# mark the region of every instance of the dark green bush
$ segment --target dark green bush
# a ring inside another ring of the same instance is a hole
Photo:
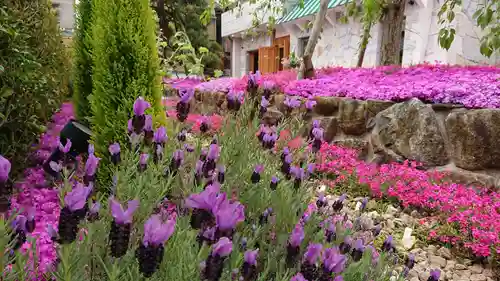
[[[156,115],[155,121],[165,120],[165,113],[161,111],[161,81],[159,75],[159,62],[156,43],[156,26],[151,8],[148,0],[94,0],[92,33],[93,37],[93,92],[89,98],[91,106],[92,115],[90,119],[93,133],[93,140],[97,154],[107,155],[107,149],[110,143],[116,141],[123,145],[129,142],[125,131],[127,122],[132,115],[133,102],[140,96],[148,100],[151,104]],[[101,180],[106,179],[109,172],[104,169],[100,169],[104,174],[99,176]]]
[[[21,0],[2,0],[0,4],[0,153],[12,160],[14,173],[25,167],[30,146],[44,129],[44,126],[52,114],[59,106],[67,93],[68,71],[68,57],[60,32],[57,19],[48,1],[44,0],[25,1]]]
[[[80,0],[79,4],[77,7],[77,28],[75,32],[75,36],[73,42],[73,48],[74,52],[73,57],[73,102],[78,120],[84,123],[88,123],[88,117],[90,114],[90,105],[87,97],[92,93],[92,36],[91,32],[92,12],[92,0]]]

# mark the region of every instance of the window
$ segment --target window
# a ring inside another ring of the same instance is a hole
[[[305,49],[308,43],[309,37],[299,38],[299,50],[298,54],[296,54],[297,56],[302,57],[304,55]]]

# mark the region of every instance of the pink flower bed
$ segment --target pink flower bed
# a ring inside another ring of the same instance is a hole
[[[438,223],[430,233],[430,238],[438,239],[443,242],[465,246],[478,256],[489,256],[493,250],[500,255],[500,193],[490,192],[486,189],[466,186],[459,184],[449,183],[443,180],[445,174],[423,171],[415,169],[415,164],[409,166],[405,164],[385,164],[378,167],[357,159],[357,151],[328,144],[324,144],[321,149],[321,159],[317,165],[317,169],[322,172],[331,173],[339,175],[331,184],[335,185],[346,180],[352,175],[356,175],[357,182],[368,187],[374,197],[378,198],[385,196],[397,199],[405,206],[411,206],[419,209],[423,208],[435,211],[438,217]],[[453,233],[448,233],[445,228],[446,224],[455,225],[457,231]]]
[[[406,68],[387,67],[369,68],[327,68],[317,70],[316,79],[296,80],[296,73],[289,70],[271,74],[262,75],[258,81],[258,85],[272,85],[286,94],[308,98],[319,96],[332,96],[347,97],[364,100],[366,99],[389,100],[397,102],[413,98],[419,98],[427,102],[462,104],[469,108],[500,108],[500,68],[492,66],[466,66],[430,65],[426,64]],[[203,92],[220,92],[241,91],[245,90],[248,78],[244,76],[243,78],[224,78],[216,79],[196,85],[195,88]]]
[[[180,89],[193,88],[203,82],[201,79],[192,78],[176,79],[170,79],[164,78],[162,82],[169,85],[173,88],[176,89]]]
[[[34,231],[28,235],[36,238],[36,246],[38,261],[38,271],[45,272],[51,269],[53,262],[57,259],[55,248],[47,231],[47,224],[57,228],[59,216],[59,204],[58,191],[50,188],[49,184],[45,179],[43,170],[41,164],[49,157],[52,152],[59,144],[59,133],[67,122],[73,118],[74,114],[72,105],[69,102],[62,105],[60,112],[55,113],[52,119],[53,123],[49,124],[46,132],[42,134],[35,152],[34,156],[40,165],[24,170],[25,178],[16,184],[19,193],[12,197],[12,210],[21,210],[25,212],[31,208],[35,208],[35,216],[36,226]],[[27,241],[22,247],[22,251],[27,251],[32,247]]]

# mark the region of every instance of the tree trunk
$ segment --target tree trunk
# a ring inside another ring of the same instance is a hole
[[[370,33],[372,25],[371,23],[365,23],[365,25],[363,29],[363,32],[360,44],[360,48],[358,56],[357,67],[362,67],[363,62],[366,51],[367,45],[369,41],[370,37]]]
[[[166,20],[165,4],[165,0],[157,0],[157,4],[156,11],[159,18],[159,25],[161,29],[163,37],[165,38],[169,38],[169,34],[166,33],[169,32],[168,27],[167,18]]]
[[[400,55],[402,44],[402,32],[404,31],[405,25],[404,17],[406,1],[398,0],[393,0],[392,4],[389,4],[384,12],[383,18],[381,22],[382,24],[381,51],[381,58],[380,65],[400,65],[401,63]]]
[[[326,16],[328,8],[329,0],[321,0],[320,4],[320,8],[316,16],[310,36],[306,47],[304,52],[303,59],[300,66],[298,74],[298,79],[309,78],[314,78],[314,67],[312,61],[312,55],[317,44]]]

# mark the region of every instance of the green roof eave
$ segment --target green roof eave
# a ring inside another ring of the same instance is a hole
[[[288,13],[276,21],[276,24],[279,24],[295,20],[311,15],[316,14],[319,10],[320,4],[320,0],[304,0],[304,4],[302,9],[298,4]],[[330,0],[328,5],[328,9],[343,5],[349,2],[349,0]]]

